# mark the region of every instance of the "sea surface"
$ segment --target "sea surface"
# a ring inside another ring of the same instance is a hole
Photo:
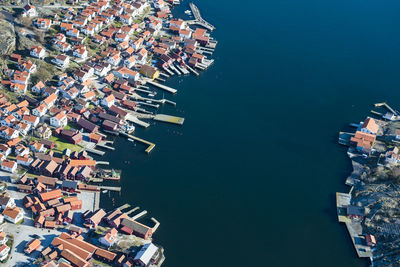
[[[375,102],[387,101],[395,107],[400,108],[400,1],[345,0],[263,1],[213,0],[195,0],[204,18],[217,27],[212,35],[219,41],[213,66],[199,76],[174,77],[166,83],[179,91],[176,96],[165,93],[165,97],[178,103],[177,108],[165,104],[158,112],[186,117],[183,127],[161,123],[157,123],[146,130],[138,126],[135,134],[158,145],[149,156],[144,151],[144,146],[119,138],[115,141],[116,152],[107,153],[102,159],[110,161],[113,167],[123,169],[121,194],[103,194],[102,205],[108,208],[126,203],[146,209],[149,217],[154,217],[162,223],[154,238],[154,242],[164,247],[166,256],[165,267],[240,266],[326,266],[368,266],[368,261],[358,259],[345,227],[337,222],[335,203],[335,192],[346,192],[350,189],[344,185],[345,179],[352,169],[346,154],[346,148],[337,144],[337,133],[351,122],[363,120]],[[185,0],[174,12],[189,20],[182,12],[188,8],[189,2]],[[160,91],[156,98],[163,98]]]

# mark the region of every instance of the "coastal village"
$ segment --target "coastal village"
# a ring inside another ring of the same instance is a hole
[[[157,92],[175,94],[177,90],[162,84],[168,78],[174,75],[198,75],[213,63],[212,54],[218,42],[209,35],[215,28],[201,17],[198,8],[192,3],[186,14],[193,18],[188,20],[172,17],[173,5],[179,4],[179,0],[96,0],[85,2],[73,0],[62,6],[44,6],[27,2],[16,8],[4,5],[2,14],[14,24],[18,44],[11,54],[3,56],[0,97],[0,211],[0,262],[5,266],[23,266],[27,265],[52,267],[121,266],[160,266],[165,259],[163,246],[153,243],[152,237],[161,223],[152,217],[153,226],[139,221],[147,212],[127,204],[108,210],[101,208],[100,194],[109,190],[120,191],[119,187],[101,185],[103,181],[117,181],[121,179],[121,172],[108,167],[108,162],[94,160],[95,155],[102,156],[108,150],[114,150],[111,137],[122,136],[133,142],[144,143],[149,154],[156,145],[134,135],[135,127],[150,127],[150,120],[179,125],[183,124],[184,118],[157,113],[157,109],[164,104],[176,106],[174,102],[164,98],[157,98]]]
[[[339,143],[349,147],[347,153],[351,160],[354,172],[346,179],[346,185],[351,186],[350,193],[336,193],[338,220],[345,223],[358,256],[362,258],[369,258],[373,266],[400,266],[400,153],[400,113],[385,103],[377,103],[370,116],[360,123],[350,123],[349,128],[357,130],[354,131],[339,132]]]

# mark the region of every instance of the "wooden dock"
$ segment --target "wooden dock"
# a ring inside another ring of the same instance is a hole
[[[151,219],[155,224],[155,225],[152,229],[152,233],[154,234],[159,227],[160,226],[160,222],[158,221],[153,217]]]
[[[383,114],[373,110],[372,110],[369,112],[375,115],[382,116],[383,116]]]
[[[87,152],[101,156],[104,156],[105,154],[105,152],[103,151],[98,150],[91,148],[85,148],[85,149]]]
[[[375,107],[379,107],[383,106],[384,107],[392,113],[396,115],[398,115],[398,112],[396,111],[392,108],[385,102],[381,102],[383,103],[378,103],[374,104]]]
[[[174,93],[173,94],[177,93],[177,90],[176,89],[160,84],[149,80],[146,82],[154,86],[164,90],[170,93]]]
[[[137,117],[130,113],[129,112],[125,118],[126,120],[136,124],[143,127],[147,128],[151,125],[150,124],[138,119]]]
[[[136,220],[146,215],[147,214],[147,210],[145,210],[143,211],[138,214],[131,217],[132,220]]]
[[[149,154],[154,148],[155,146],[155,144],[145,140],[129,134],[121,132],[121,136],[122,135],[126,137],[130,138],[134,140],[145,144],[148,145],[148,148],[144,151]]]
[[[111,164],[107,161],[96,161],[96,165],[108,165]]]
[[[105,190],[120,192],[121,191],[121,187],[117,187],[105,186],[99,186],[100,189]]]
[[[118,209],[122,211],[123,210],[131,207],[131,205],[127,203],[117,208]]]
[[[94,208],[93,206],[94,210],[92,211],[98,210],[100,206],[100,192],[94,192],[94,197],[95,199],[94,204]]]
[[[126,211],[126,215],[128,215],[128,216],[134,212],[140,209],[140,207],[136,207],[132,209],[127,212]]]
[[[156,114],[154,118],[154,120],[158,121],[171,123],[181,125],[183,125],[184,121],[184,118],[173,116],[162,114]]]
[[[99,143],[95,146],[98,147],[111,150],[113,151],[116,149],[114,147],[108,146],[105,144]]]

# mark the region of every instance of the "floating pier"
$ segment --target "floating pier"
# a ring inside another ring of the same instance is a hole
[[[143,211],[138,214],[131,217],[132,220],[136,220],[146,215],[147,214],[147,210],[145,210]]]
[[[158,87],[166,91],[174,94],[177,93],[177,90],[173,88],[151,81],[146,81],[150,84],[156,87]]]
[[[158,121],[171,123],[181,125],[183,125],[184,121],[184,118],[173,116],[162,114],[156,114],[154,118],[154,120]]]
[[[155,144],[140,138],[134,136],[126,133],[121,132],[121,135],[125,136],[134,140],[145,144],[148,145],[148,148],[144,151],[149,154],[154,148],[155,146]]]

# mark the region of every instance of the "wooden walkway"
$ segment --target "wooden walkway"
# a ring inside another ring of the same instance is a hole
[[[145,140],[129,134],[121,132],[121,136],[122,135],[126,137],[130,138],[134,140],[145,144],[148,145],[147,149],[144,151],[147,153],[149,153],[154,149],[155,145],[155,144]]]

